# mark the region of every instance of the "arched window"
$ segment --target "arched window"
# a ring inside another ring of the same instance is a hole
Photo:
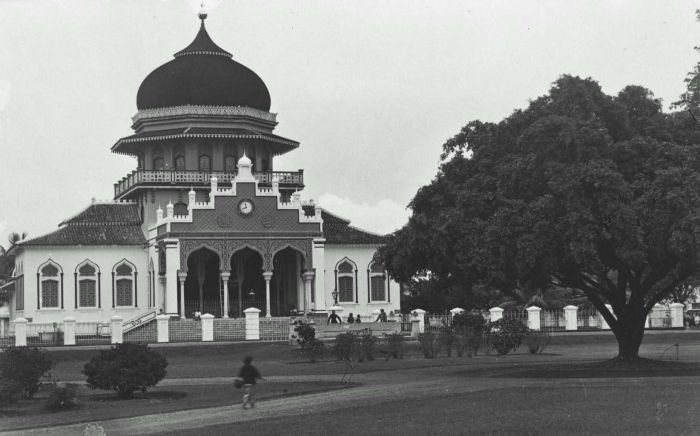
[[[183,171],[186,169],[185,162],[185,157],[181,155],[177,155],[175,159],[175,170],[178,171]]]
[[[338,302],[356,302],[355,293],[356,266],[348,259],[343,259],[336,267],[336,275],[338,298]]]
[[[153,159],[153,169],[159,171],[165,170],[164,169],[164,159],[161,157],[157,157]]]
[[[372,262],[369,267],[368,271],[370,295],[370,301],[386,301],[387,275],[384,266],[376,262]]]
[[[39,282],[40,296],[38,303],[39,308],[63,308],[62,287],[63,272],[60,266],[52,261],[50,260],[40,267],[38,275]]]
[[[135,266],[126,260],[123,260],[116,265],[115,266],[113,272],[113,307],[133,307],[137,306],[136,301],[136,271]]]
[[[210,171],[211,169],[211,160],[209,156],[207,155],[201,155],[199,158],[199,170],[202,171]]]
[[[235,172],[237,168],[237,160],[235,156],[231,155],[227,155],[224,160],[224,170],[227,172]]]
[[[93,263],[88,260],[86,260],[76,268],[76,304],[75,308],[92,308],[99,307],[99,268]]]

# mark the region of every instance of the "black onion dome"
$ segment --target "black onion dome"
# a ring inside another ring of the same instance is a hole
[[[139,88],[137,96],[137,106],[138,110],[189,105],[220,106],[244,106],[269,111],[271,103],[269,92],[261,78],[253,71],[232,59],[232,55],[215,44],[207,33],[202,19],[200,30],[191,44],[174,55],[175,59],[157,68],[146,77]]]

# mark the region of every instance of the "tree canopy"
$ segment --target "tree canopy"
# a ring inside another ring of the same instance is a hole
[[[403,280],[426,274],[449,285],[464,284],[465,291],[475,295],[500,293],[505,296],[525,293],[536,294],[553,287],[580,289],[605,318],[619,341],[621,358],[637,358],[645,320],[650,309],[682,283],[700,272],[700,145],[700,129],[689,113],[664,114],[660,101],[648,89],[628,85],[616,96],[606,95],[595,80],[564,75],[555,82],[549,92],[498,123],[471,121],[443,145],[443,163],[434,181],[420,189],[410,204],[413,214],[406,226],[394,233],[380,254],[392,274]],[[604,305],[612,305],[612,314]]]

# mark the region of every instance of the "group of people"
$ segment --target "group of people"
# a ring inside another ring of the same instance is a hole
[[[333,310],[328,318],[327,324],[339,324],[343,322],[340,316],[336,314],[335,310]],[[362,322],[360,313],[354,317],[353,313],[349,313],[347,320],[347,323],[360,323]],[[380,309],[380,312],[375,322],[387,322],[387,315],[384,309]]]

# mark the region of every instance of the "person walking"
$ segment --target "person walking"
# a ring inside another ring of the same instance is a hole
[[[252,365],[253,358],[250,356],[246,356],[243,361],[244,363],[239,372],[238,376],[241,380],[244,391],[242,407],[246,410],[248,405],[252,408],[255,407],[255,401],[254,392],[257,379],[263,379],[260,373],[256,367]]]

